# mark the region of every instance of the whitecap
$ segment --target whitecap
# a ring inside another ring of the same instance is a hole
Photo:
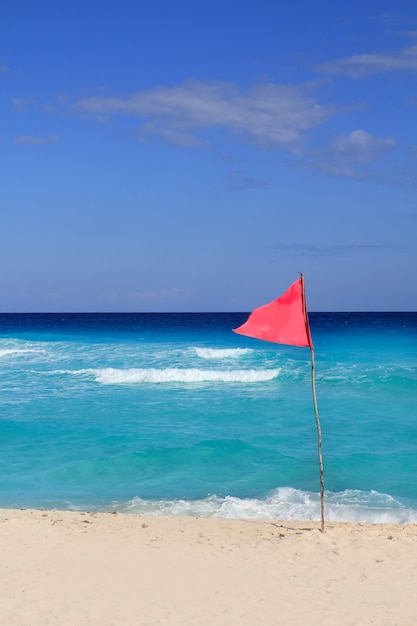
[[[24,355],[28,353],[34,353],[43,354],[47,353],[47,351],[42,349],[34,349],[12,348],[9,348],[5,349],[0,349],[0,357],[7,356],[19,356]]]
[[[261,370],[257,369],[215,370],[208,370],[196,368],[166,368],[162,369],[152,368],[135,368],[125,369],[103,368],[104,369],[89,370],[94,374],[96,381],[103,384],[166,383],[196,383],[219,382],[231,382],[254,383],[268,381],[277,377],[279,373],[279,369],[271,369]]]
[[[253,353],[253,350],[248,348],[235,348],[225,349],[207,348],[203,348],[195,347],[194,350],[198,357],[205,359],[216,359],[239,358],[246,355]]]

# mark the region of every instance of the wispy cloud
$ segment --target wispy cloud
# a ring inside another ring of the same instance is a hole
[[[151,290],[132,292],[128,293],[127,297],[130,301],[137,302],[162,302],[183,297],[183,296],[187,295],[185,291],[174,287],[169,289],[157,291]]]
[[[385,12],[373,18],[373,21],[379,22],[384,25],[385,29],[389,29],[388,32],[393,32],[397,34],[402,35],[408,32],[403,30],[405,28],[414,28],[417,24],[417,18],[415,14],[405,14],[401,12]],[[391,30],[395,28],[395,32]]]
[[[53,144],[59,142],[59,137],[54,135],[46,137],[23,135],[25,136],[18,136],[14,138],[15,143],[19,143],[36,145],[45,144]]]
[[[340,75],[346,75],[352,78],[363,78],[372,74],[395,71],[396,70],[417,72],[417,44],[414,44],[392,54],[384,54],[380,53],[356,55],[346,58],[324,63],[317,66],[316,70],[327,74]]]
[[[29,104],[30,104],[34,101],[34,97],[27,97],[25,98],[13,98],[11,101],[11,105],[14,110],[21,112],[25,110]]]
[[[308,243],[298,243],[294,244],[276,244],[271,246],[272,249],[292,255],[311,257],[332,257],[346,255],[351,255],[357,253],[377,250],[392,249],[397,247],[391,244],[346,244],[324,245],[316,245]]]
[[[384,156],[387,152],[395,147],[396,143],[393,137],[377,138],[363,130],[354,130],[350,134],[333,137],[326,147],[319,151],[307,161],[306,165],[313,168],[329,174],[354,178],[368,176],[370,171],[364,166],[370,165]]]
[[[139,136],[139,141],[145,141],[150,137],[155,137],[172,145],[185,148],[207,146],[209,142],[198,137],[189,132],[185,132],[174,127],[169,127],[154,122],[150,122],[141,126]]]
[[[345,135],[335,136],[323,148],[323,125],[334,116],[358,110],[358,106],[343,107],[319,102],[313,91],[319,88],[318,84],[289,85],[270,83],[257,84],[245,90],[232,83],[189,80],[174,86],[159,86],[118,97],[109,95],[107,90],[97,95],[75,99],[61,94],[56,102],[55,108],[69,110],[73,114],[101,121],[118,123],[118,118],[129,118],[140,143],[155,139],[183,148],[204,147],[220,140],[238,141],[257,146],[265,150],[283,151],[292,156],[292,165],[318,170],[330,175],[354,178],[376,178],[383,165],[383,160],[397,144],[392,136],[378,137],[358,128]],[[266,188],[266,182],[239,171],[233,171],[225,180],[231,191]],[[326,65],[327,70],[342,71],[344,64],[349,67],[350,59]],[[366,65],[357,64],[363,71]],[[409,48],[409,57],[414,60]],[[417,49],[415,59],[417,68]]]
[[[176,144],[191,145],[208,139],[199,137],[199,133],[212,129],[223,131],[229,137],[240,138],[265,148],[282,148],[296,152],[303,140],[305,132],[324,123],[333,113],[330,107],[321,106],[315,98],[303,92],[302,88],[291,85],[265,84],[257,85],[246,91],[239,90],[237,86],[228,83],[191,80],[174,87],[157,87],[135,93],[125,97],[95,96],[78,100],[72,104],[72,110],[81,114],[93,115],[100,119],[121,115],[141,118],[145,122],[139,132],[142,137],[154,134]]]
[[[265,189],[270,186],[268,182],[251,176],[245,172],[239,171],[232,172],[224,179],[230,191],[239,191],[253,189]]]
[[[174,287],[172,288],[157,290],[149,290],[125,292],[120,292],[113,290],[107,290],[99,294],[98,301],[103,305],[119,306],[128,303],[133,306],[154,306],[183,300],[188,294],[185,290]]]

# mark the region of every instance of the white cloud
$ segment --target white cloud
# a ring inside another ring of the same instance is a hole
[[[379,138],[371,135],[363,130],[355,130],[349,134],[334,137],[324,149],[319,152],[309,161],[308,165],[327,173],[337,175],[351,177],[362,177],[370,174],[363,166],[374,162],[385,155],[387,151],[393,148],[396,144],[395,140],[391,137]]]
[[[100,118],[118,115],[122,115],[142,118],[146,122],[141,130],[142,135],[155,134],[171,142],[191,145],[201,141],[195,134],[204,130],[217,129],[265,148],[282,148],[296,152],[301,143],[305,132],[324,123],[333,113],[329,108],[320,106],[314,98],[305,94],[302,89],[291,85],[261,84],[242,92],[233,84],[218,82],[205,83],[201,81],[192,80],[173,87],[157,87],[124,97],[95,96],[78,100],[72,106],[73,110],[83,114],[90,114]]]
[[[355,78],[362,78],[372,74],[400,70],[417,71],[417,43],[406,48],[395,54],[365,54],[355,55],[345,59],[341,59],[331,62],[324,63],[316,67],[316,70],[329,74],[342,75],[346,75]]]
[[[139,141],[145,141],[155,138],[177,146],[186,147],[206,146],[222,137],[229,140],[236,140],[258,146],[263,149],[282,150],[299,158],[293,161],[293,165],[317,170],[331,175],[355,178],[378,178],[378,171],[385,167],[382,159],[396,144],[392,137],[376,137],[361,129],[353,130],[350,134],[333,137],[324,148],[314,148],[314,142],[321,141],[322,135],[318,130],[333,116],[358,109],[319,104],[312,93],[313,85],[286,85],[267,83],[258,84],[244,90],[231,83],[190,80],[175,86],[160,86],[117,97],[110,96],[105,93],[76,100],[61,96],[57,106],[66,108],[78,115],[92,117],[96,120],[117,123],[117,118],[130,118],[132,124],[136,125]],[[261,189],[267,187],[267,182],[238,171],[233,171],[224,179],[229,189],[234,191],[253,188]]]
[[[331,151],[335,154],[345,155],[358,161],[367,162],[377,157],[381,151],[394,146],[396,141],[391,137],[380,138],[375,137],[363,130],[354,130],[349,135],[336,137],[330,144]]]

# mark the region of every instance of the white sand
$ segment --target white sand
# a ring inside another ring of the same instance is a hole
[[[328,524],[324,535],[318,529],[318,523],[212,519],[56,512],[3,510],[0,515],[0,626],[229,626],[288,625],[311,626],[415,626],[417,622],[417,525],[386,525]]]

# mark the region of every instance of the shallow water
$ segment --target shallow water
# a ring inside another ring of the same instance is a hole
[[[60,508],[239,517],[320,518],[316,429],[311,394],[310,349],[271,344],[237,335],[231,331],[248,317],[243,313],[197,314],[5,314],[0,316],[0,506]],[[315,350],[317,390],[322,430],[326,488],[326,518],[334,520],[417,522],[417,315],[413,313],[309,313]]]

